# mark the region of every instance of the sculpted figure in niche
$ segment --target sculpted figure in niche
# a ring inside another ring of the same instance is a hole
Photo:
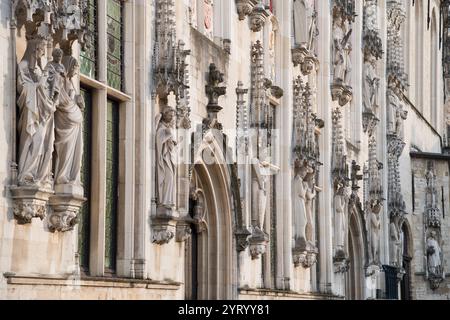
[[[437,235],[435,231],[431,231],[429,236],[427,240],[427,248],[426,253],[427,251],[428,272],[432,275],[436,276],[441,275],[442,271],[441,264],[441,248],[437,240]]]
[[[294,7],[294,29],[295,43],[303,46],[307,48],[307,49],[311,49],[312,35],[316,30],[315,26],[314,7],[314,1],[310,0],[295,0],[293,5]]]
[[[307,220],[306,227],[306,240],[311,243],[313,242],[313,206],[314,200],[316,196],[315,183],[315,171],[312,167],[308,166],[307,174],[305,178],[304,184],[306,191],[306,200],[305,204],[306,210],[306,216]]]
[[[54,101],[50,95],[48,77],[48,73],[42,65],[42,58],[45,53],[45,46],[43,41],[39,40],[28,40],[27,47],[25,53],[21,61],[18,65],[17,74],[17,90],[19,96],[17,102],[20,114],[18,123],[19,141],[18,154],[19,152],[18,181],[19,185],[34,185],[51,188],[51,168],[54,138],[54,117],[55,105]]]
[[[64,185],[68,184],[76,186],[81,186],[80,173],[83,149],[82,130],[84,103],[82,96],[76,94],[77,91],[74,85],[73,79],[77,74],[79,67],[78,61],[72,56],[65,56],[63,60],[65,69],[67,70],[67,75],[64,80],[64,84],[61,89],[59,100],[55,114],[55,149],[56,153],[55,170],[55,179],[56,185]]]
[[[171,107],[166,107],[158,117],[156,135],[156,155],[157,177],[158,205],[170,209],[175,206],[175,162],[174,158],[175,154],[175,148],[177,144],[174,130],[176,110]]]
[[[259,189],[259,227],[262,231],[264,226],[264,222],[267,208],[267,183],[267,176],[262,175],[261,178],[261,185]]]
[[[335,192],[334,200],[335,220],[335,233],[336,247],[337,251],[344,251],[345,242],[346,226],[346,206],[347,198],[345,190],[345,186],[341,183],[338,183]]]
[[[364,67],[363,90],[363,100],[365,112],[371,112],[375,114],[378,107],[378,98],[379,86],[380,80],[376,73],[377,62],[376,57],[370,54],[366,54],[365,57]]]
[[[346,33],[348,22],[343,20],[341,13],[335,10],[333,21],[333,55],[334,77],[334,82],[348,84],[348,76],[351,72],[351,68],[350,53],[352,49],[350,41],[351,30]]]
[[[402,243],[401,238],[401,236],[399,228],[395,222],[391,220],[389,229],[390,241],[390,248],[391,264],[395,266],[400,267],[402,263],[401,250]]]
[[[369,258],[372,263],[377,264],[380,262],[379,256],[380,242],[380,236],[379,236],[381,224],[380,219],[380,212],[382,207],[381,203],[377,200],[373,200],[370,202],[369,217],[369,225],[370,247],[370,254]]]
[[[407,118],[408,113],[406,110],[398,109],[397,108],[396,117],[396,126],[395,131],[398,137],[403,140],[404,138],[404,122]]]
[[[398,114],[399,115],[398,111],[402,109],[400,100],[397,94],[398,93],[398,89],[396,88],[395,84],[391,84],[389,85],[388,96],[388,103],[389,101],[387,116],[387,129],[389,133],[397,133],[397,127],[399,118]]]
[[[60,48],[55,48],[52,53],[53,60],[48,63],[46,67],[46,70],[48,74],[49,92],[51,98],[57,105],[60,91],[63,84],[64,79],[66,76],[66,67],[62,64],[63,52]]]
[[[293,212],[294,216],[293,218],[295,230],[295,240],[306,241],[306,226],[307,222],[306,201],[306,197],[307,189],[306,191],[304,180],[308,173],[307,165],[300,160],[298,158],[295,162],[294,170],[293,193],[294,191],[293,202]]]

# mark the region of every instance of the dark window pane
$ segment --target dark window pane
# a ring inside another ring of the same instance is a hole
[[[107,11],[107,79],[108,85],[118,90],[122,90],[122,81],[123,71],[122,73],[123,59],[123,30],[122,3],[118,0],[108,0]]]
[[[118,158],[119,136],[119,104],[108,99],[107,108],[107,137],[106,146],[107,150],[106,173],[106,201],[105,224],[105,268],[107,272],[114,272],[116,267],[117,230],[117,211],[118,177]]]
[[[84,196],[87,200],[83,205],[79,213],[78,236],[78,250],[80,266],[83,271],[87,272],[89,267],[89,253],[90,245],[89,241],[90,235],[90,201],[91,179],[90,181],[91,173],[91,151],[92,143],[91,136],[92,114],[92,99],[91,92],[82,88],[81,93],[85,102],[85,109],[83,113],[84,118],[83,127],[83,152],[81,172],[81,178],[84,188]]]
[[[87,0],[88,4],[88,13],[87,22],[88,35],[86,39],[86,44],[85,49],[81,51],[80,58],[81,65],[80,67],[81,73],[87,76],[95,79],[97,75],[97,10],[96,12],[97,4],[97,0]]]

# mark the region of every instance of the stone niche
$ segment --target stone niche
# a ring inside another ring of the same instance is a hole
[[[448,161],[442,160],[435,160],[416,158],[412,158],[412,170],[414,185],[413,192],[405,200],[410,203],[414,213],[411,217],[411,224],[416,227],[412,230],[412,242],[414,245],[409,253],[413,258],[411,271],[419,276],[413,277],[413,285],[420,296],[415,297],[418,299],[435,299],[441,295],[446,297],[450,292],[446,284],[446,265],[445,261],[448,261],[450,253],[446,244],[450,243],[450,234],[446,231],[450,229],[450,222],[443,218],[450,214],[450,209],[448,205],[450,202],[450,182]],[[430,273],[430,257],[434,252],[428,249],[432,232],[441,252],[438,259],[441,263],[442,269],[436,274]],[[436,220],[441,223],[434,223],[430,219],[430,211],[434,212]],[[430,172],[435,172],[431,176]],[[434,192],[429,191],[434,188]]]

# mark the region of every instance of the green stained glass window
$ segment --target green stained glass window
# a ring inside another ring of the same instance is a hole
[[[97,75],[97,0],[87,0],[88,6],[87,27],[87,31],[86,44],[84,50],[81,51],[80,58],[80,69],[81,73],[91,78],[95,79]]]
[[[80,268],[86,272],[88,271],[89,265],[89,251],[90,245],[89,241],[90,235],[90,187],[91,183],[90,179],[91,173],[91,136],[92,114],[92,99],[91,92],[82,88],[81,93],[85,102],[85,109],[83,112],[83,152],[81,172],[81,178],[84,188],[84,196],[87,200],[83,205],[79,213],[78,236],[78,251],[80,264]]]
[[[118,90],[122,90],[122,63],[123,41],[123,20],[122,16],[123,6],[121,0],[108,0],[107,5],[107,79],[108,85]]]
[[[115,272],[116,260],[117,236],[117,212],[118,206],[117,202],[118,194],[118,175],[119,131],[119,103],[109,100],[108,99],[107,108],[107,136],[106,175],[106,201],[105,224],[105,268],[107,272]]]

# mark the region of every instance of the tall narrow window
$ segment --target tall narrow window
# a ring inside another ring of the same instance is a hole
[[[118,166],[119,144],[119,103],[109,100],[107,101],[107,137],[106,178],[106,201],[105,224],[105,272],[114,273],[116,268],[117,229],[117,219],[118,205],[117,201],[118,195]]]
[[[89,267],[89,251],[90,243],[89,245],[90,233],[90,201],[91,179],[90,181],[91,173],[91,137],[92,115],[92,99],[91,92],[82,88],[80,91],[85,103],[85,108],[83,112],[83,152],[81,172],[81,178],[84,188],[84,196],[87,200],[84,202],[79,214],[78,235],[78,251],[80,267],[82,271],[87,272]]]
[[[91,78],[95,79],[97,75],[97,0],[87,0],[88,8],[87,27],[88,31],[88,35],[85,47],[81,52],[80,57],[81,64],[80,69],[81,73]]]
[[[108,85],[118,90],[122,90],[122,78],[123,44],[122,40],[123,38],[123,6],[121,0],[108,0],[107,5],[107,71],[107,79]]]

